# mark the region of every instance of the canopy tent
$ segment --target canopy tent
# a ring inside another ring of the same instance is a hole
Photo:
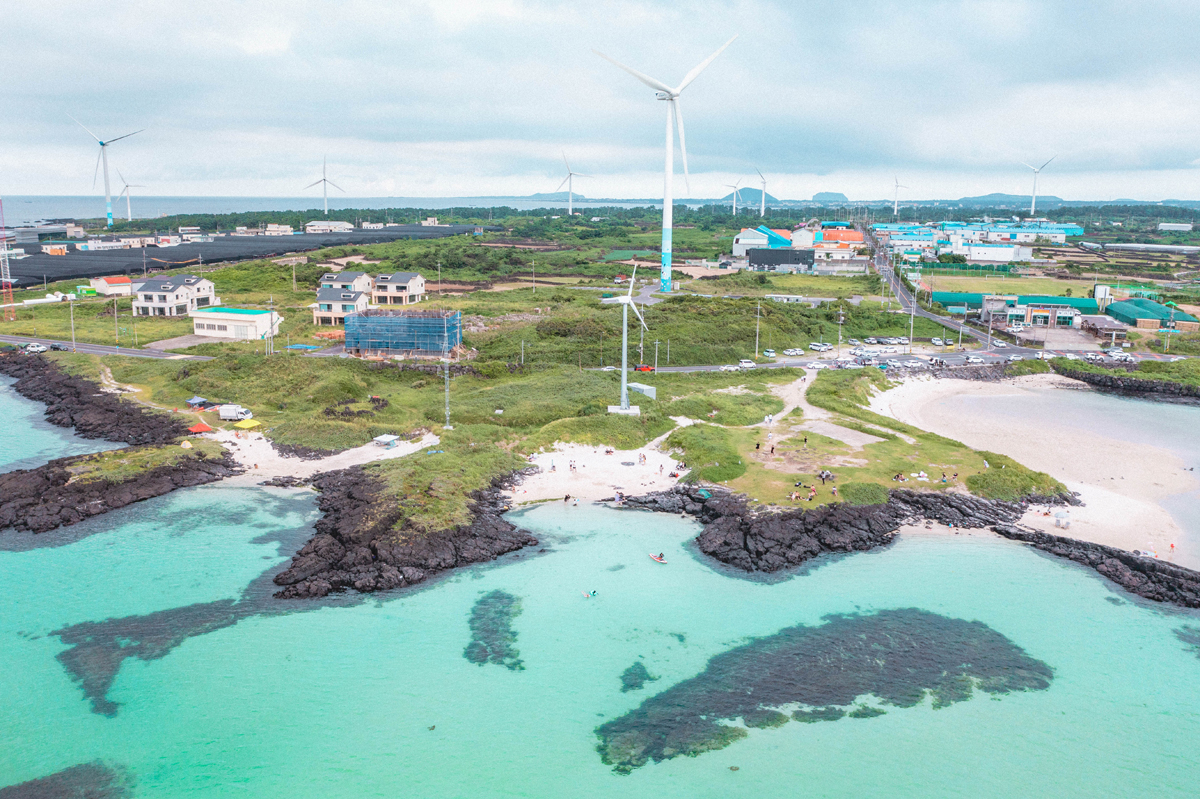
[[[185,403],[191,406],[202,405],[207,403],[206,399],[198,396],[194,396]]]
[[[201,433],[210,432],[214,429],[202,422],[200,422],[188,428],[189,432],[196,433]]]
[[[373,440],[378,443],[384,443],[384,444],[400,440],[400,435],[384,434],[376,437]]]
[[[248,419],[235,423],[234,427],[247,430],[261,425],[260,421],[252,419]]]

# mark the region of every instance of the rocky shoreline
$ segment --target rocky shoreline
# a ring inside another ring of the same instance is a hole
[[[122,401],[118,394],[107,392],[94,381],[65,373],[55,363],[40,356],[25,356],[12,351],[0,353],[0,373],[17,379],[12,388],[23,396],[46,405],[45,419],[55,426],[73,428],[80,437],[137,445],[169,443],[188,434],[187,425],[182,419],[168,414],[156,412],[134,403]]]
[[[1068,559],[1091,568],[1128,591],[1151,600],[1191,608],[1200,608],[1200,572],[1195,571],[1153,558],[1140,556],[1112,547],[1025,529],[1001,523],[991,528],[998,534],[1011,540],[1021,541],[1050,554]]]
[[[125,480],[114,482],[101,479],[72,482],[72,465],[93,456],[88,455],[57,459],[37,468],[0,474],[0,530],[11,528],[24,532],[41,533],[63,526],[71,525],[97,515],[182,488],[210,483],[241,472],[240,466],[227,453],[220,459],[206,458],[202,452],[182,458],[177,464],[155,468]]]
[[[473,517],[469,524],[438,531],[393,527],[401,519],[401,509],[385,495],[383,481],[358,467],[317,475],[310,484],[321,492],[318,505],[324,517],[315,523],[316,533],[294,557],[291,565],[273,579],[282,589],[274,597],[282,599],[317,598],[349,589],[365,593],[414,585],[438,573],[461,566],[490,561],[502,555],[539,543],[535,537],[501,517],[508,507],[501,493],[519,477],[519,472],[494,480],[490,487],[473,493],[470,508]]]
[[[1200,403],[1200,387],[1173,382],[1095,373],[1050,362],[1056,374],[1087,383],[1098,390],[1125,395],[1172,402]]]

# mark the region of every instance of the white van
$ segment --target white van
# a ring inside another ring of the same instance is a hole
[[[234,404],[226,404],[218,407],[219,418],[223,421],[239,421],[252,418],[253,416],[252,412],[242,406]]]

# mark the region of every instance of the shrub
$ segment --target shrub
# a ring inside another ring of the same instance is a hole
[[[850,482],[839,487],[839,495],[847,503],[853,505],[872,505],[887,504],[889,493],[885,486],[873,483]]]
[[[984,472],[967,477],[966,483],[968,488],[973,494],[987,498],[1006,501],[1016,501],[1027,495],[1051,495],[1066,491],[1066,487],[1048,474],[1031,470],[1025,467],[1008,457],[994,453],[981,451],[979,454],[988,462],[989,466]]]
[[[746,473],[746,466],[735,448],[728,430],[706,424],[698,424],[677,429],[665,441],[669,448],[677,448],[683,452],[683,459],[691,470],[691,477],[716,482],[734,479]]]

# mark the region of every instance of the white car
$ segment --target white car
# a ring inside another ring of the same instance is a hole
[[[879,343],[876,338],[872,337],[868,337],[863,341],[867,344],[874,345]]]
[[[1002,341],[993,341],[993,348],[1005,348],[1009,345]]]
[[[1010,362],[1015,362],[1024,360],[1023,356],[1017,354],[1009,355],[1007,360]]]
[[[829,368],[825,363],[819,362],[814,362],[808,367],[815,370],[819,370]]]
[[[776,357],[776,352],[772,349],[765,349],[762,354],[765,357],[773,358]]]
[[[935,337],[931,341],[932,344],[936,346],[943,346],[943,339]]]
[[[599,370],[608,372],[617,370],[617,367],[613,366],[605,366]]]
[[[741,359],[738,364],[738,368],[744,370],[754,369],[756,365],[754,361],[747,359]]]
[[[1066,353],[1063,357],[1068,360],[1076,361],[1081,360],[1079,356],[1072,353]]]
[[[47,352],[49,348],[44,345],[37,343],[31,343],[25,346],[25,351],[28,353],[33,353],[37,354]]]
[[[852,345],[858,345],[861,343],[858,339],[854,338],[850,338],[848,342]]]
[[[722,365],[719,369],[719,371],[724,372],[735,372],[739,371],[739,367],[736,365]]]
[[[985,360],[979,356],[969,355],[965,359],[967,364],[982,364]]]
[[[896,344],[897,343],[906,345],[910,343],[908,337],[900,337],[896,340]]]

